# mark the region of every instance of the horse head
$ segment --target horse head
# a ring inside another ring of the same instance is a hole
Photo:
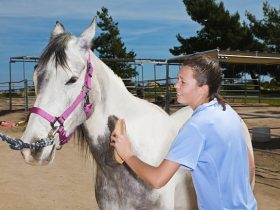
[[[51,34],[49,42],[41,56],[37,67],[34,72],[33,78],[36,94],[36,100],[33,108],[31,108],[31,114],[25,131],[22,137],[23,141],[27,143],[32,143],[40,139],[48,137],[54,139],[55,144],[46,147],[41,149],[23,149],[22,154],[27,163],[42,165],[50,163],[54,159],[55,149],[60,147],[70,139],[76,128],[88,119],[92,112],[93,106],[93,101],[98,101],[98,82],[93,74],[93,66],[91,57],[93,54],[90,49],[91,43],[95,33],[96,21],[95,17],[89,27],[78,37],[64,31],[64,27],[61,23],[57,22]],[[92,83],[94,83],[94,94],[92,94]]]

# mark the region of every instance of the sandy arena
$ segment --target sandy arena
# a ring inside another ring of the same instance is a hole
[[[85,157],[79,150],[73,139],[70,143],[65,145],[61,150],[56,152],[56,156],[53,164],[46,166],[32,166],[25,164],[21,156],[20,152],[11,150],[6,143],[0,141],[0,166],[1,170],[0,177],[0,209],[7,210],[83,210],[91,209],[92,210],[99,210],[94,195],[93,164],[89,157]],[[260,151],[261,148],[272,149],[273,152],[280,153],[280,140],[274,138],[271,142],[264,144],[256,144],[257,150],[255,150],[256,174],[256,183],[254,193],[258,202],[259,210],[280,210],[280,155],[267,153]],[[236,111],[242,113],[260,113],[280,116],[280,107],[275,107],[260,106],[256,107],[235,107]],[[280,127],[280,119],[265,118],[263,119],[244,119],[249,128],[263,126]],[[0,121],[8,120],[16,122],[21,120],[24,116],[24,111],[7,112],[0,106]],[[20,137],[24,127],[6,128],[0,126],[0,132],[15,137]],[[280,129],[271,131],[271,133],[280,135]],[[2,106],[4,102],[0,100]]]

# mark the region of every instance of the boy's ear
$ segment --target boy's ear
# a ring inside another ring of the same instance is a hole
[[[202,94],[206,96],[210,95],[209,94],[209,86],[207,85],[203,85],[203,87],[202,85],[200,89]]]

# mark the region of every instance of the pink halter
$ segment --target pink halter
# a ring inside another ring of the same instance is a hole
[[[63,114],[58,117],[53,116],[42,109],[38,107],[33,107],[30,109],[30,113],[33,113],[38,115],[49,121],[53,131],[52,135],[55,135],[58,131],[59,135],[60,145],[62,145],[66,143],[70,140],[74,133],[75,132],[72,133],[68,136],[66,136],[66,132],[64,128],[64,122],[82,101],[85,100],[84,107],[84,111],[88,119],[91,114],[93,109],[93,103],[89,103],[89,92],[92,88],[91,79],[93,71],[93,66],[91,61],[90,50],[89,52],[89,57],[87,63],[88,65],[86,73],[83,87],[81,92],[77,97],[73,103],[63,112]],[[58,128],[55,125],[57,121],[59,124]]]

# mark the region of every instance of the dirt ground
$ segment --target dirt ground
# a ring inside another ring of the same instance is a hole
[[[21,156],[20,152],[11,150],[6,143],[0,141],[0,209],[7,210],[70,210],[99,210],[94,197],[93,164],[90,158],[84,156],[79,150],[74,140],[63,147],[62,150],[56,152],[56,156],[53,164],[48,166],[32,166],[25,164]],[[256,165],[256,183],[254,193],[258,202],[259,210],[280,210],[280,155],[263,152],[263,148],[276,153],[280,153],[280,139],[274,138],[270,142],[263,144],[254,144],[255,150],[254,152]],[[275,107],[259,106],[257,107],[234,107],[238,112],[243,113],[270,114],[276,116],[280,116],[280,107]],[[280,120],[269,118],[250,118],[246,116],[245,121],[249,128],[261,126],[280,127]],[[24,117],[24,111],[8,112],[0,108],[0,120],[19,121]],[[7,128],[0,126],[0,132],[15,137],[20,137],[23,131],[23,127]],[[280,134],[280,130],[275,129],[270,132],[273,134]]]

